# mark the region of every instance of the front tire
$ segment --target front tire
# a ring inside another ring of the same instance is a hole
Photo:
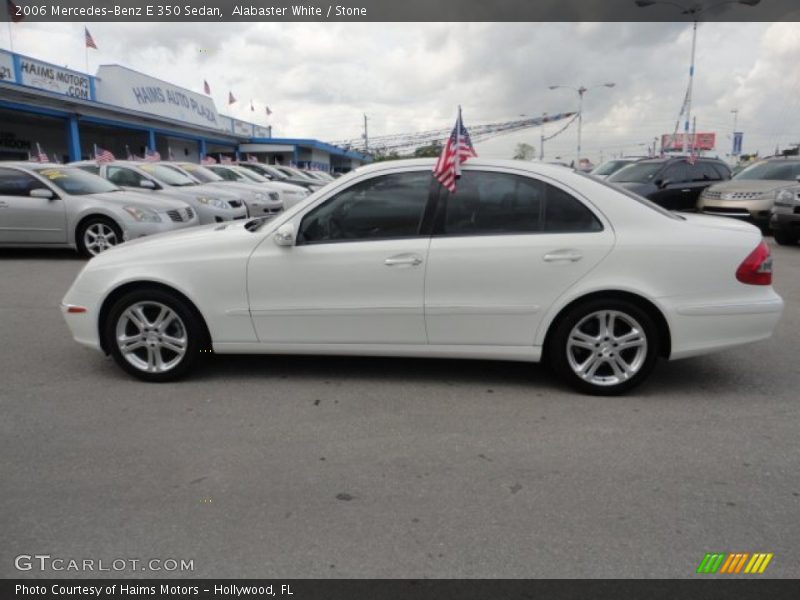
[[[76,232],[76,242],[79,253],[84,257],[91,258],[114,246],[124,242],[121,228],[112,219],[101,216],[94,216],[88,218],[80,224]]]
[[[660,351],[661,341],[657,326],[649,313],[634,303],[626,300],[601,298],[581,303],[572,308],[559,320],[548,343],[547,354],[553,368],[561,380],[582,393],[607,396],[625,393],[641,383],[653,369]]]
[[[192,307],[172,293],[157,289],[143,289],[129,292],[116,301],[108,312],[103,328],[105,345],[117,364],[130,374],[142,380],[150,382],[165,382],[177,379],[187,374],[197,362],[201,351],[208,346],[204,327],[200,317]]]
[[[780,245],[795,245],[798,241],[797,235],[791,232],[787,231],[779,230],[773,231],[773,236],[776,243]]]

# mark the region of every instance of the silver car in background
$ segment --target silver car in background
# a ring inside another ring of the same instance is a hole
[[[238,165],[222,164],[224,165],[210,165],[206,167],[225,180],[243,183],[258,184],[265,188],[278,193],[283,205],[284,209],[288,209],[294,206],[309,196],[311,192],[306,188],[296,185],[268,179],[254,170],[247,169]]]
[[[176,169],[157,162],[127,161],[120,160],[106,163],[98,163],[94,161],[81,161],[70,164],[96,174],[125,189],[150,193],[154,200],[173,198],[184,201],[194,209],[198,216],[200,224],[218,223],[247,217],[247,209],[243,201],[238,195],[225,192],[199,184],[197,181]]]
[[[125,191],[100,177],[76,168],[55,164],[20,162],[2,162],[0,166],[0,246],[17,247],[72,247],[85,256],[94,256],[126,240],[187,227],[199,224],[197,216],[186,203],[172,199],[155,200],[144,194]]]
[[[254,217],[273,216],[281,212],[285,208],[279,194],[275,191],[266,189],[259,184],[248,182],[235,182],[226,180],[203,165],[182,161],[162,163],[165,165],[176,168],[193,178],[203,185],[225,192],[232,192],[243,199],[247,207],[249,216]]]

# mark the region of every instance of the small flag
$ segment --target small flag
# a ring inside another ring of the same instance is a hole
[[[209,156],[202,157],[201,164],[207,165],[210,165],[217,164],[217,162],[213,157]]]
[[[144,160],[148,162],[157,162],[161,160],[160,153],[154,150],[148,149],[145,152]]]
[[[49,162],[49,158],[45,152],[42,149],[39,143],[37,143],[36,146],[37,150],[37,154],[36,155],[35,160],[39,162]]]
[[[247,162],[258,162],[258,158],[255,156],[247,154]]]
[[[453,130],[433,170],[434,175],[444,187],[452,193],[456,191],[456,180],[461,176],[461,164],[472,157],[477,157],[468,132],[463,124],[460,106],[457,119]]]
[[[238,101],[236,99],[233,95],[232,92],[229,91],[229,96],[228,103],[229,105],[234,103]]]
[[[204,79],[204,93],[207,95],[211,95],[211,89],[209,84],[206,79],[205,81]]]
[[[88,29],[88,28],[85,27],[85,47],[88,48],[98,49],[96,44],[91,35]]]
[[[267,106],[265,107],[265,111],[268,117],[269,116],[273,113],[272,112],[271,109]]]
[[[19,7],[15,3],[10,0],[6,0],[7,10],[9,18],[13,23],[17,23],[21,21],[25,18],[23,14],[19,11]]]
[[[54,152],[52,162],[58,164],[62,163],[61,162],[59,159],[57,154],[55,153]]]
[[[94,147],[94,154],[96,162],[113,162],[115,159],[114,155],[109,151],[100,147],[95,144]]]
[[[252,99],[250,104],[251,112],[254,112],[255,110],[254,105]]]

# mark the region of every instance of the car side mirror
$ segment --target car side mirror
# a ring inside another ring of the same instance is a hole
[[[670,180],[668,179],[660,179],[655,181],[656,186],[660,189],[664,189],[670,182]]]
[[[156,188],[155,183],[150,180],[146,179],[142,179],[139,183],[139,187],[144,188],[144,189],[155,190]]]
[[[276,245],[281,246],[290,247],[295,245],[295,228],[293,223],[285,223],[279,227],[275,233],[274,238]]]
[[[52,200],[55,196],[54,194],[50,189],[42,188],[34,189],[29,192],[30,197]]]

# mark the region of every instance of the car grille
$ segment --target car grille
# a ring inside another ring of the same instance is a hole
[[[707,191],[702,195],[707,199],[739,200],[749,200],[759,198],[763,196],[763,192],[729,192]]]
[[[722,192],[714,191],[708,191],[708,190],[703,193],[703,197],[710,199],[720,199],[722,194],[720,193]]]
[[[239,200],[229,200],[228,203],[232,208],[238,208],[242,206],[242,202]]]
[[[740,208],[730,208],[724,207],[717,208],[711,207],[707,207],[703,209],[704,213],[717,215],[732,216],[741,216],[746,217],[750,216],[750,212],[746,209]]]
[[[191,220],[194,216],[194,212],[189,206],[184,209],[167,211],[167,214],[173,222],[186,222]]]

